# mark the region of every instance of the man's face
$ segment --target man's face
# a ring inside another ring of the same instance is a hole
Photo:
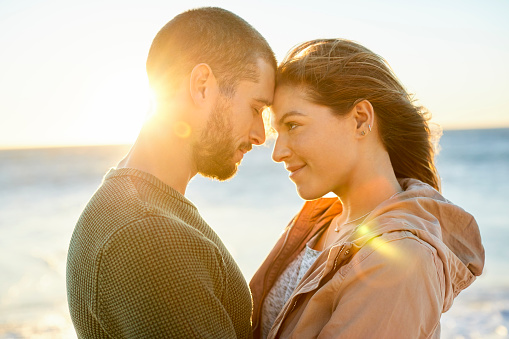
[[[259,76],[258,82],[246,81],[240,81],[232,98],[227,98],[221,95],[217,100],[209,119],[200,139],[193,147],[193,154],[198,173],[204,176],[222,180],[230,179],[236,172],[238,165],[246,153],[252,149],[252,144],[259,145],[265,141],[265,132],[262,114],[263,109],[272,102],[274,90],[275,76],[273,68],[267,63],[259,59],[257,64]]]

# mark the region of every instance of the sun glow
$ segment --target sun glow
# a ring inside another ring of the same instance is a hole
[[[381,239],[381,237],[373,237],[367,244],[391,260],[398,261],[404,261],[404,255],[390,242]],[[376,229],[376,225],[372,224],[375,222],[373,222],[361,225],[356,231],[359,237],[365,236],[372,232],[372,230]]]
[[[174,126],[174,131],[177,136],[184,139],[189,137],[191,134],[191,128],[189,124],[183,121],[178,121]]]
[[[132,143],[135,139],[143,123],[150,112],[152,96],[145,73],[132,70],[126,70],[115,74],[111,74],[100,80],[82,111],[88,116],[97,117],[93,121],[93,126],[84,126],[84,128],[88,128],[94,135],[99,136],[104,140],[104,143]]]
[[[383,240],[378,237],[375,237],[377,238],[373,238],[370,242],[370,245],[379,252],[381,253],[389,259],[394,261],[397,262],[404,262],[405,260],[404,255],[394,246],[392,242],[388,242]]]

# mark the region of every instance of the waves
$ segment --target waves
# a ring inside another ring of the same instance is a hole
[[[108,169],[116,164],[128,150],[128,146],[102,146],[22,150],[0,150],[0,280],[0,338],[47,337],[74,337],[67,308],[65,284],[65,264],[68,244],[76,221],[88,200],[99,185]],[[442,149],[437,158],[437,165],[442,178],[443,192],[446,197],[474,215],[479,223],[486,251],[486,268],[484,274],[469,288],[460,294],[450,311],[443,315],[442,338],[497,338],[505,336],[509,327],[509,219],[509,129],[493,130],[445,131],[440,143]],[[299,210],[302,203],[283,166],[270,160],[271,146],[256,147],[245,158],[236,177],[223,183],[197,177],[190,182],[186,195],[199,209],[203,216],[221,237],[234,256],[248,281],[290,219]]]

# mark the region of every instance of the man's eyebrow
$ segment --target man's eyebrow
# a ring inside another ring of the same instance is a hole
[[[261,98],[255,98],[254,100],[264,104],[264,106],[271,106],[272,103],[269,100]]]
[[[276,123],[279,125],[281,125],[285,119],[291,116],[306,116],[305,114],[295,111],[291,111],[286,113],[279,119],[280,120]]]

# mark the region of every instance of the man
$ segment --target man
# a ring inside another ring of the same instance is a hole
[[[225,10],[217,8],[200,8],[180,14],[164,26],[154,39],[147,60],[147,73],[157,101],[155,112],[143,127],[136,142],[126,157],[106,175],[102,184],[83,211],[72,236],[67,263],[67,284],[69,308],[78,337],[111,338],[122,337],[167,338],[251,338],[251,296],[247,285],[238,267],[219,238],[200,216],[195,206],[183,196],[190,178],[199,173],[222,181],[233,176],[244,154],[266,139],[261,110],[272,102],[276,62],[272,51],[262,36],[241,18]]]

